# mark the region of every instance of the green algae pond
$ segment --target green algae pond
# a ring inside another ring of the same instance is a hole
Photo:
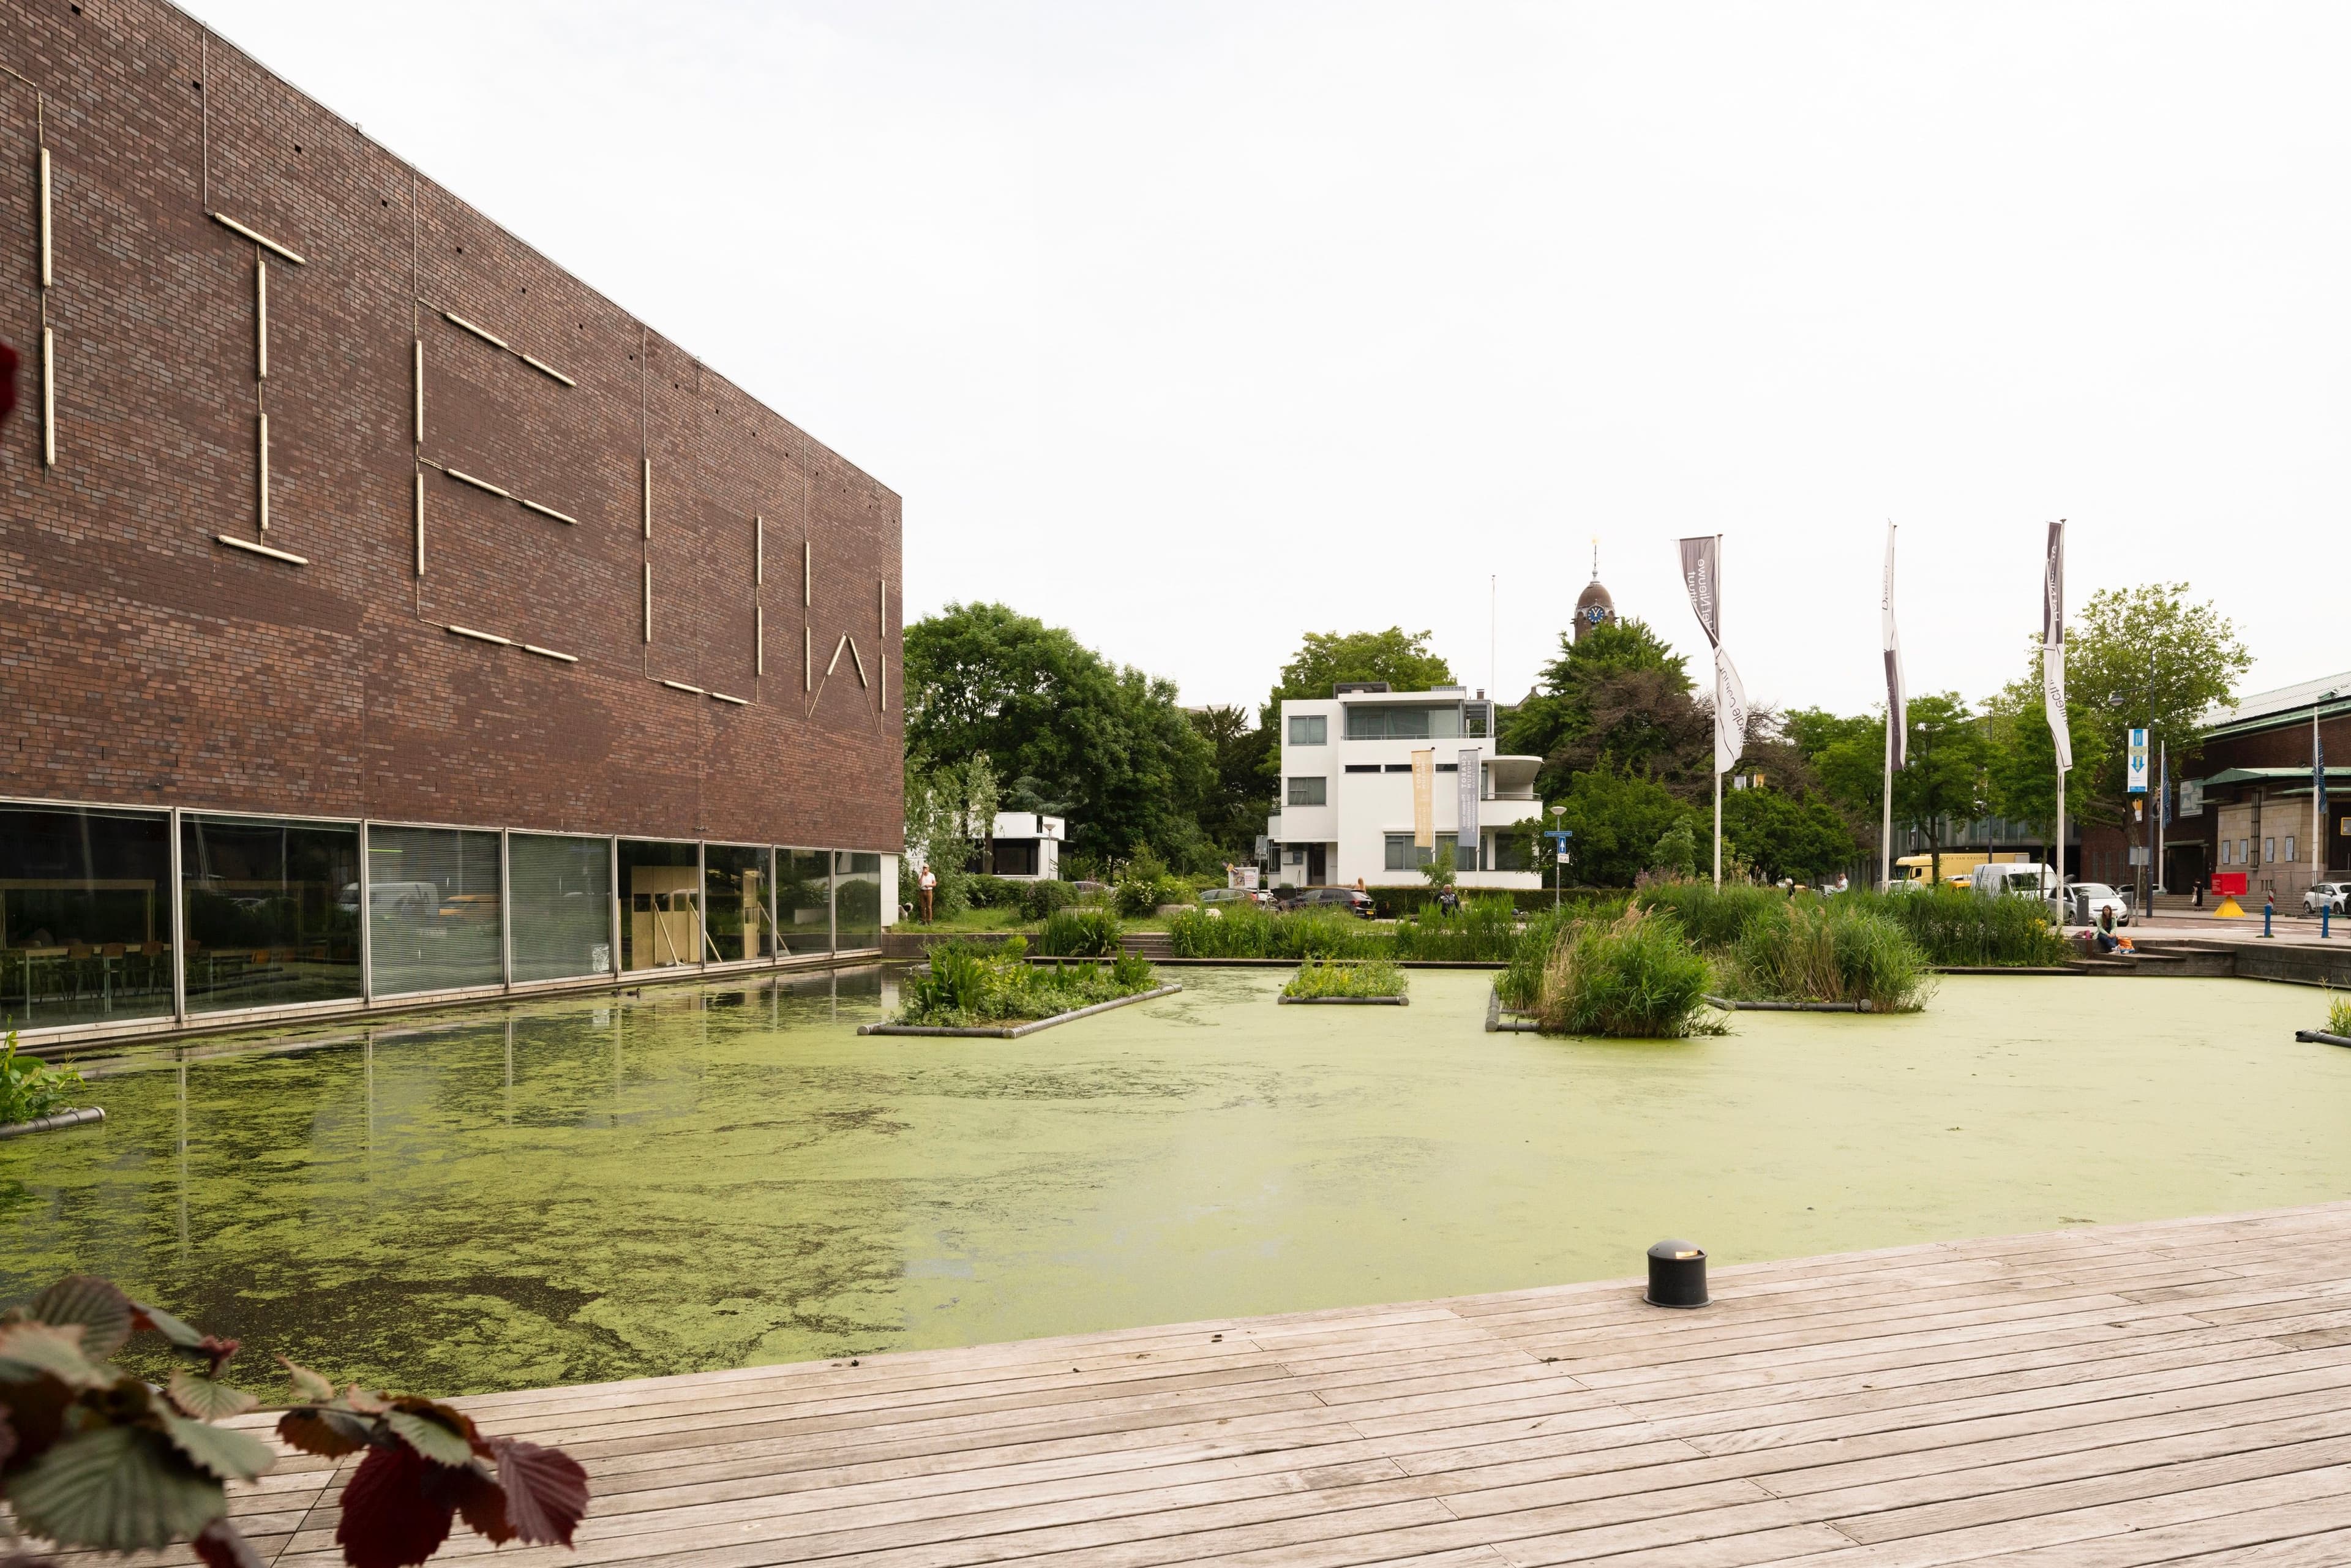
[[[436,1394],[473,1392],[1629,1276],[1660,1236],[1697,1238],[1723,1263],[1949,1239],[2321,1201],[2351,1195],[2351,1051],[2293,1040],[2321,1010],[2319,992],[2245,980],[1949,977],[1917,1016],[1738,1014],[1727,1037],[1666,1042],[1572,1041],[1482,1030],[1489,975],[1415,971],[1409,1009],[1276,1007],[1285,969],[1183,969],[1186,992],[1010,1040],[856,1036],[891,1001],[891,977],[872,969],[786,981],[685,987],[126,1050],[97,1065],[103,1125],[0,1142],[0,1301],[16,1300],[66,1270],[93,1270],[247,1348],[242,1381],[274,1394],[268,1351],[342,1376]]]

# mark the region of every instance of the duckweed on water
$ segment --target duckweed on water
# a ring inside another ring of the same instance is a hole
[[[1949,977],[1928,1013],[1889,1016],[1738,1013],[1730,1036],[1677,1040],[1568,1040],[1484,1031],[1488,974],[1416,970],[1410,1009],[1276,1007],[1283,971],[1195,968],[1182,992],[1011,1040],[855,1036],[898,1005],[897,982],[879,970],[779,984],[721,983],[140,1048],[85,1067],[106,1124],[0,1142],[0,1301],[18,1300],[70,1270],[99,1273],[248,1347],[230,1373],[275,1397],[270,1351],[344,1378],[446,1395],[1625,1277],[1657,1236],[1694,1235],[1720,1263],[2327,1200],[2351,1189],[2351,1051],[2292,1040],[2313,1018],[2308,991],[2247,981]]]

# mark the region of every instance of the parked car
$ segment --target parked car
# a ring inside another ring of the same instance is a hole
[[[1364,919],[1374,918],[1374,902],[1367,894],[1347,887],[1324,886],[1285,890],[1280,901],[1282,906],[1290,909],[1316,909],[1343,908]]]
[[[2351,882],[2338,881],[2318,882],[2304,892],[2302,909],[2305,915],[2315,915],[2325,909],[2339,914],[2346,913],[2347,907],[2351,907]]]
[[[2112,909],[2117,927],[2131,924],[2131,907],[2127,896],[2108,884],[2097,883],[2075,883],[2067,886],[2068,919],[2091,925],[2098,925],[2105,911]]]
[[[1204,889],[1198,895],[1198,904],[1205,910],[1215,914],[1221,905],[1262,904],[1272,903],[1272,894],[1264,890],[1227,887]]]

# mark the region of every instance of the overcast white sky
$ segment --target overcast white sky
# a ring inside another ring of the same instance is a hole
[[[2071,518],[2073,590],[2184,578],[2239,621],[2260,661],[2248,690],[2349,666],[2344,544],[2351,6],[2008,5],[1032,4],[195,0],[203,19],[904,496],[909,608],[1000,599],[1180,685],[1186,702],[1259,701],[1302,631],[1426,626],[1467,683],[1523,694],[1588,575],[1592,537],[1616,601],[1693,650],[1700,642],[1677,580],[1676,537],[1723,532],[1725,634],[1755,700],[1860,708],[1878,695],[1876,579],[1886,518],[1903,523],[1903,632],[1911,687],[1984,693],[2020,668],[2044,519]],[[1499,577],[1499,670],[1489,661],[1489,580]]]

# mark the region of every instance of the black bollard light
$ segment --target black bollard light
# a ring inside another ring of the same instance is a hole
[[[1673,1308],[1698,1308],[1708,1302],[1706,1277],[1706,1255],[1703,1249],[1687,1241],[1671,1239],[1658,1242],[1648,1249],[1648,1289],[1645,1300],[1650,1304]]]

